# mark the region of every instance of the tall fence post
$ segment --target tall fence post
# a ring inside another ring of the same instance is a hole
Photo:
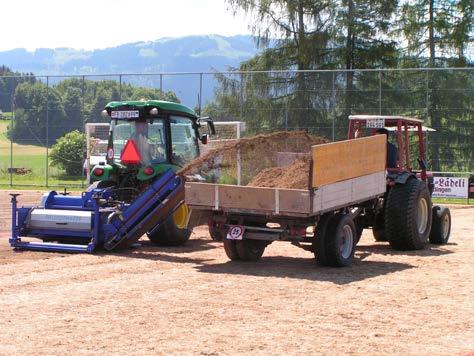
[[[240,139],[240,131],[241,127],[240,126],[243,119],[243,90],[244,77],[242,72],[240,75],[240,112],[239,123],[237,129],[238,129],[237,138]],[[240,148],[237,148],[237,162],[236,166],[237,172],[237,185],[241,186],[241,153]]]
[[[81,107],[82,117],[81,117],[83,125],[83,132],[86,132],[85,127],[86,123],[85,122],[84,112],[85,108],[85,77],[83,74],[82,79],[82,86],[81,90],[82,94]],[[88,172],[87,175],[84,171],[84,169],[81,169],[82,173],[81,187],[84,187],[84,182],[87,178]],[[88,146],[86,142],[86,148],[85,146],[86,152],[88,152]]]
[[[160,74],[160,92],[163,92],[163,74]]]
[[[382,72],[380,69],[378,73],[379,75],[379,94],[378,98],[379,104],[379,115],[382,115]]]
[[[11,107],[10,128],[10,186],[14,185],[13,184],[13,131],[14,133],[13,128],[15,116],[15,112],[14,91],[14,87],[12,84],[11,103]],[[13,82],[13,77],[12,80]]]
[[[46,187],[48,187],[49,183],[49,164],[48,166],[49,160],[49,93],[49,76],[47,76],[46,79],[46,131],[46,162],[45,179]]]
[[[331,103],[333,115],[331,115],[332,117],[332,140],[334,143],[335,139],[335,129],[336,111],[335,109],[336,103],[335,82],[335,73],[333,70],[332,75],[332,88]]]
[[[120,74],[119,77],[119,101],[123,100],[122,99],[122,74]]]
[[[202,104],[202,93],[203,77],[203,73],[200,73],[200,82],[199,93],[198,104],[199,116],[201,116]]]

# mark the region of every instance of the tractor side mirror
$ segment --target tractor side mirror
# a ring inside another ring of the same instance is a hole
[[[206,122],[207,123],[208,129],[211,135],[215,135],[215,126],[213,121],[212,118],[208,117],[202,117],[198,119],[198,124],[200,128],[202,122]]]
[[[208,142],[208,136],[207,134],[203,134],[200,139],[202,143],[202,144],[206,145]]]
[[[211,135],[215,135],[216,134],[214,122],[212,121],[208,121],[207,124]]]

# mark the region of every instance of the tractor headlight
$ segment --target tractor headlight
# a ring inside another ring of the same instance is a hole
[[[108,118],[109,116],[109,115],[107,111],[108,110],[102,110],[101,115],[103,118]]]
[[[149,113],[150,113],[151,116],[157,116],[158,114],[158,109],[156,108],[152,108]]]

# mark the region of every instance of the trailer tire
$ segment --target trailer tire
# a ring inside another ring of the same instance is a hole
[[[325,250],[327,235],[327,227],[331,220],[335,216],[331,213],[327,213],[322,216],[319,221],[316,227],[316,232],[315,241],[313,244],[313,249],[316,261],[319,266],[328,266],[326,255],[326,248]]]
[[[212,240],[219,241],[225,240],[225,237],[221,230],[213,226],[209,226],[209,233]]]
[[[328,225],[326,233],[326,244],[325,248],[327,264],[333,267],[340,267],[351,266],[356,246],[357,233],[355,225],[350,215],[340,214],[336,214]]]
[[[223,242],[225,252],[228,258],[233,261],[241,259],[240,258],[237,249],[236,242],[237,241],[233,240],[224,239]]]
[[[449,240],[451,228],[451,216],[449,208],[445,207],[435,206],[432,210],[432,226],[429,238],[430,243],[435,244],[446,244]]]
[[[149,240],[154,244],[161,246],[178,246],[182,245],[187,242],[191,234],[191,230],[187,228],[180,228],[176,225],[172,215],[159,228],[152,233],[147,233]]]
[[[372,231],[375,241],[380,242],[384,242],[388,241],[388,240],[385,233],[384,219],[384,215],[383,210],[375,215],[375,222]]]
[[[236,240],[236,248],[239,258],[243,261],[249,261],[254,262],[259,260],[262,256],[267,245],[267,242],[262,240],[246,239]]]
[[[392,248],[396,250],[416,250],[423,249],[428,239],[430,232],[432,221],[432,205],[429,191],[425,183],[416,179],[410,179],[404,184],[397,184],[389,192],[386,204],[385,213],[385,232],[388,240]]]

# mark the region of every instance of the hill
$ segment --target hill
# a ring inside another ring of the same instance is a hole
[[[0,63],[20,72],[31,72],[38,76],[45,75],[86,75],[132,73],[196,72],[224,71],[255,55],[258,51],[256,44],[251,36],[237,36],[227,37],[217,35],[193,36],[177,38],[163,38],[155,41],[130,43],[114,47],[89,51],[69,48],[57,48],[53,49],[43,48],[30,52],[22,48],[0,52]],[[164,76],[163,81],[163,90],[174,90],[184,103],[191,106],[196,105],[199,86],[199,75],[181,75],[177,76]],[[123,77],[124,81],[137,85],[156,86],[160,85],[158,77],[143,76],[141,77]],[[203,98],[204,102],[212,96],[213,82],[207,75],[203,80]]]

